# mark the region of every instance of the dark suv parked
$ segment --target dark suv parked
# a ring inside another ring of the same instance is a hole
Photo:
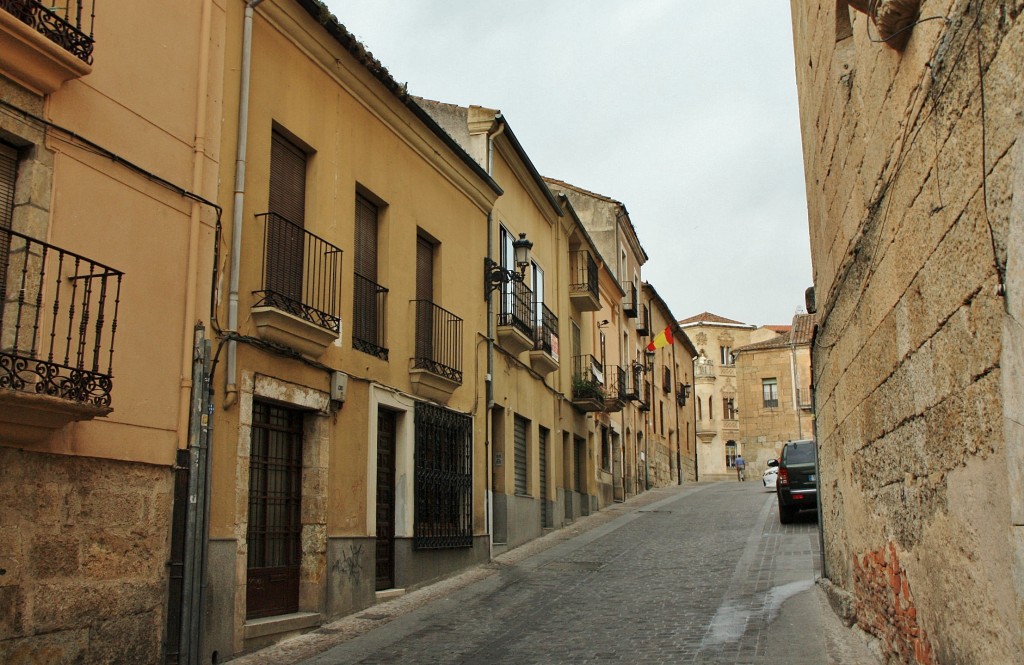
[[[813,440],[790,441],[784,445],[781,456],[777,463],[779,470],[777,485],[777,494],[780,522],[784,524],[791,523],[800,509],[817,509],[816,446]]]

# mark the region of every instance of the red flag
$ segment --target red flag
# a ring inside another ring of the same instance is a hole
[[[673,343],[672,330],[671,332],[671,325],[668,326],[660,333],[647,345],[646,350],[652,352],[658,349]]]

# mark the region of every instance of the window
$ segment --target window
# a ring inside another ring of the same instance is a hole
[[[702,398],[698,396],[696,400],[697,420],[703,420],[702,407]]]
[[[417,401],[415,408],[415,470],[414,485],[415,501],[413,549],[471,548],[473,535],[472,464],[472,420],[469,416],[444,408]]]
[[[736,441],[730,440],[726,442],[725,453],[726,458],[725,460],[727,468],[733,468],[735,465],[735,459],[737,455],[737,446]]]
[[[611,445],[608,427],[601,426],[601,460],[602,470],[609,473],[611,469]]]
[[[299,575],[301,560],[301,489],[303,416],[301,411],[257,401],[253,404],[249,474],[247,545],[247,575],[246,618],[274,616],[298,611]]]
[[[724,397],[723,402],[724,418],[727,420],[735,420],[737,417],[737,411],[735,407],[735,398],[729,397]]]
[[[530,289],[524,281],[511,280],[502,284],[501,291],[502,295],[499,316],[500,325],[509,325],[514,326],[530,338],[534,336],[533,324],[534,316],[534,306],[531,302],[533,295]],[[514,235],[502,225],[499,230],[499,265],[507,271],[518,272],[518,267],[515,262],[514,247]],[[537,275],[533,275],[534,283],[536,284]],[[542,274],[539,279],[544,280]]]
[[[528,495],[528,449],[527,432],[530,421],[516,414],[514,421],[514,487],[516,495]]]
[[[720,363],[722,367],[733,366],[735,363],[732,351],[731,346],[720,346]]]
[[[777,378],[768,378],[762,380],[763,400],[763,404],[764,408],[776,408],[779,406],[778,399],[778,395]]]
[[[708,402],[707,407],[708,405],[708,420],[714,420],[713,409],[713,397],[709,396]]]
[[[667,393],[671,392],[672,386],[672,372],[670,367],[666,366],[663,369],[663,391]]]
[[[660,433],[663,437],[665,433],[664,422],[664,403],[659,400],[659,418]]]
[[[302,300],[304,245],[305,201],[307,158],[305,151],[278,131],[274,131],[272,135],[265,259],[265,290],[271,294],[276,304],[286,311],[292,311]]]
[[[378,277],[378,238],[379,206],[365,196],[357,194],[355,218],[354,285],[353,325],[353,348],[385,360],[389,358],[385,342],[385,297],[388,290],[377,283]]]

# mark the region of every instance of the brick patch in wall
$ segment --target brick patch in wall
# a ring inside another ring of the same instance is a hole
[[[917,622],[917,609],[914,603],[906,571],[900,566],[895,544],[890,542],[887,547],[866,553],[859,557],[854,557],[854,579],[855,611],[859,627],[881,640],[886,653],[896,655],[901,662],[925,665],[935,665],[935,657],[927,635]]]

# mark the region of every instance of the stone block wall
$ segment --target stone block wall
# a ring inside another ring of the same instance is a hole
[[[68,456],[47,455],[0,447],[0,662],[11,665],[79,663],[152,663],[160,661],[166,608],[168,552],[173,491],[171,469],[156,466]]]
[[[1021,595],[1013,583],[1020,561],[1012,536],[1011,498],[1021,490],[1010,463],[1017,454],[1004,436],[1006,284],[1016,248],[1007,237],[1020,218],[1012,214],[1019,176],[1017,136],[1023,131],[1020,81],[1024,79],[1024,2],[925,0],[905,50],[898,51],[877,42],[877,27],[841,2],[792,0],[792,11],[812,254],[819,322],[813,353],[827,575],[854,595],[861,626],[882,638],[892,657],[905,662],[965,663],[1022,662]]]

